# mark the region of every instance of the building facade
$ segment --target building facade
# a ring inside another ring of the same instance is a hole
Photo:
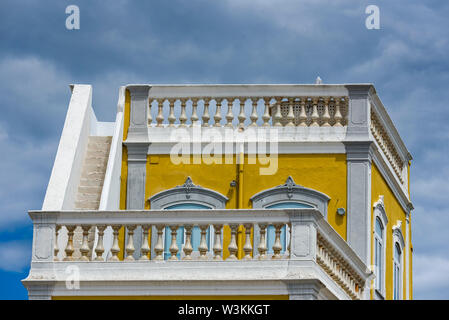
[[[120,298],[141,299],[412,299],[412,261],[410,181],[411,157],[373,86],[369,84],[311,85],[128,85],[120,88],[115,122],[98,122],[92,107],[92,88],[88,85],[73,85],[68,111],[42,209],[28,212],[34,224],[32,261],[29,276],[22,281],[28,290],[30,299]]]

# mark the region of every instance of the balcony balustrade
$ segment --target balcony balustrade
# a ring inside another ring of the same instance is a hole
[[[182,280],[205,280],[212,278],[224,280],[232,280],[239,277],[238,272],[242,272],[241,277],[275,278],[292,280],[292,267],[297,263],[312,263],[323,272],[322,276],[332,282],[342,290],[348,299],[361,299],[366,282],[371,273],[348,245],[333,229],[317,209],[254,209],[250,210],[188,210],[94,211],[30,211],[34,226],[32,265],[29,277],[23,281],[25,285],[44,280],[51,281],[67,266],[76,265],[82,275],[88,280],[90,272],[107,281],[122,278],[131,279],[144,270],[152,270],[152,277],[157,277],[164,273],[165,280],[174,280],[181,273],[187,271]],[[74,258],[73,234],[76,227],[83,229],[83,238],[79,258]],[[192,229],[195,225],[200,228],[201,239],[198,248],[199,254],[192,256]],[[142,227],[143,243],[137,256],[133,238],[136,227]],[[242,225],[244,229],[243,238],[243,257],[238,260],[238,230]],[[88,233],[91,227],[96,227],[97,240],[93,249],[88,246]],[[272,248],[267,248],[267,229],[270,225],[274,226],[275,239]],[[185,240],[182,247],[178,246],[176,238],[180,227],[185,229]],[[105,247],[104,234],[107,229],[112,230],[112,243]],[[120,230],[124,230],[127,234],[124,248],[119,247],[119,238]],[[210,245],[206,242],[206,232],[212,226],[213,233]],[[155,245],[149,243],[151,229],[157,232]],[[281,229],[286,225],[287,241],[283,243],[281,239]],[[193,270],[191,279],[189,273],[196,265],[201,270],[200,274],[195,276]],[[229,241],[225,246],[222,240],[224,232],[229,232]],[[260,233],[256,244],[252,241],[254,229]],[[164,241],[163,232],[169,230],[170,241]],[[169,246],[169,256],[164,260],[165,246]],[[67,232],[66,242],[61,236],[62,230]],[[106,252],[105,248],[110,246],[110,253]],[[228,230],[224,231],[224,226],[229,226]],[[280,271],[291,270],[286,274]],[[248,273],[254,268],[254,274]],[[243,271],[242,267],[250,268]]]

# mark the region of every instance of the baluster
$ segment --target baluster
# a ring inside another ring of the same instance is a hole
[[[324,111],[322,117],[323,122],[322,126],[325,127],[329,127],[330,125],[329,120],[330,122],[329,105],[329,98],[324,98]]]
[[[244,126],[244,122],[246,119],[245,113],[244,112],[244,108],[246,99],[244,98],[239,98],[240,110],[240,112],[238,116],[239,124],[239,128],[243,128]]]
[[[198,98],[192,98],[192,113],[191,118],[192,126],[194,126],[198,125],[198,122],[199,118],[197,114],[197,110]]]
[[[340,99],[342,98],[336,98],[335,101],[335,112],[334,116],[335,122],[334,127],[341,127],[342,125],[341,120],[342,122],[342,115],[340,111]]]
[[[232,122],[234,118],[233,111],[232,112],[234,98],[227,98],[227,105],[228,109],[227,113],[225,117],[227,121],[226,125],[224,126],[229,127],[233,127],[233,126]]]
[[[213,251],[214,253],[214,260],[222,260],[222,255],[221,257],[222,252],[221,237],[221,233],[222,225],[214,225],[214,231],[215,235]]]
[[[191,243],[192,231],[193,226],[191,225],[186,225],[184,226],[186,238],[185,244],[183,250],[185,255],[183,258],[183,260],[192,260],[191,254],[193,250]]]
[[[300,109],[299,120],[300,121],[299,126],[304,127],[308,126],[307,125],[306,120],[307,122],[306,105],[306,97],[302,97],[301,100],[300,105],[301,111]]]
[[[284,226],[281,224],[276,224],[275,226],[274,224],[275,230],[275,241],[272,248],[274,253],[272,257],[272,259],[281,259],[281,257],[280,253],[282,249],[282,245],[280,240],[281,228]]]
[[[76,227],[75,225],[68,225],[70,226],[66,226],[68,238],[67,243],[65,250],[66,256],[63,260],[66,261],[72,261],[76,260],[72,257],[74,251],[73,240],[74,231]]]
[[[269,97],[265,97],[263,98],[264,104],[264,113],[262,117],[263,121],[263,126],[265,127],[270,126],[269,122],[270,116],[269,109],[269,105],[271,98]]]
[[[81,257],[78,259],[81,261],[88,261],[90,260],[88,256],[90,249],[88,243],[88,238],[89,230],[91,226],[89,225],[82,225],[81,227],[83,232],[82,233],[82,245],[80,248]]]
[[[143,241],[141,249],[141,256],[139,260],[143,261],[148,260],[149,260],[148,253],[149,255],[150,250],[148,242],[148,237],[150,225],[144,225],[142,226],[143,236]]]
[[[158,113],[156,117],[157,127],[162,127],[163,125],[164,116],[163,115],[163,104],[165,100],[166,99],[157,99],[158,105]]]
[[[152,122],[151,107],[152,109],[152,100],[150,97],[149,102],[148,118],[148,125],[151,126]]]
[[[267,224],[263,223],[261,224],[259,224],[260,233],[260,237],[258,249],[259,255],[259,260],[263,260],[267,258],[266,254],[267,250],[266,243],[266,232]]]
[[[176,120],[176,118],[174,114],[174,110],[176,99],[170,98],[172,99],[168,99],[169,103],[169,114],[168,119],[169,123],[168,127],[174,127],[174,124]]]
[[[98,239],[97,244],[95,250],[96,256],[95,261],[104,261],[103,257],[102,256],[104,252],[104,246],[103,241],[104,235],[104,231],[106,228],[106,226],[104,225],[99,225],[98,227],[97,225],[98,233]]]
[[[251,254],[252,252],[252,248],[250,236],[251,234],[251,229],[252,225],[250,224],[246,224],[244,225],[245,229],[245,244],[243,248],[245,255],[243,259],[247,260],[251,260],[252,258]]]
[[[257,111],[257,107],[258,99],[256,98],[251,98],[252,106],[252,112],[250,116],[251,123],[250,126],[257,126],[257,124],[256,122],[258,118]]]
[[[182,98],[180,99],[181,103],[181,113],[179,118],[180,122],[179,128],[180,127],[186,127],[187,116],[186,113],[186,103],[187,99],[186,98]]]
[[[214,116],[214,120],[215,122],[214,126],[216,127],[220,127],[221,126],[220,122],[222,118],[221,113],[222,101],[224,100],[221,98],[217,98],[215,99],[216,103],[216,112]]]
[[[294,98],[290,98],[292,97],[288,98],[288,113],[286,117],[287,122],[286,126],[295,126],[294,121],[294,114],[293,110]]]
[[[312,127],[316,127],[319,126],[318,119],[319,121],[318,106],[318,98],[314,97],[312,100],[312,114],[311,116],[312,122],[310,126]]]
[[[127,256],[125,260],[128,261],[133,261],[135,260],[133,256],[135,250],[134,245],[133,234],[134,236],[134,231],[136,227],[135,225],[129,225],[128,227],[127,225],[128,235],[128,240],[126,248],[126,254]]]
[[[177,245],[177,232],[178,226],[176,225],[172,225],[170,226],[171,234],[171,244],[169,250],[171,254],[170,258],[167,260],[178,260],[177,256],[176,256],[179,250],[178,246]]]
[[[236,241],[236,234],[238,226],[238,224],[231,224],[229,226],[231,230],[231,238],[230,243],[228,247],[228,250],[230,254],[228,258],[230,260],[236,260],[237,258],[236,254],[238,249]]]
[[[281,109],[282,97],[277,97],[275,98],[276,102],[275,104],[276,106],[276,111],[274,115],[274,126],[282,126],[281,120],[282,118]]]
[[[114,225],[112,226],[113,232],[113,245],[110,250],[111,252],[111,256],[109,260],[110,261],[120,261],[118,257],[118,255],[120,251],[120,249],[118,241],[119,231],[121,227],[121,225]]]
[[[157,233],[157,242],[154,248],[154,250],[156,255],[154,260],[164,260],[163,255],[163,249],[164,251],[163,242],[163,231],[165,226],[163,225],[156,225]]]
[[[58,256],[59,251],[58,242],[59,231],[61,228],[61,226],[60,225],[56,225],[55,229],[55,233],[54,250],[54,261],[59,261]]]
[[[209,112],[209,108],[211,99],[209,98],[203,98],[204,104],[204,110],[202,118],[203,122],[202,126],[205,127],[209,127],[209,121],[210,117]]]
[[[208,250],[208,245],[206,239],[207,230],[209,226],[210,225],[200,225],[201,234],[201,238],[200,243],[198,249],[200,253],[199,259],[204,260],[208,259],[206,255]]]

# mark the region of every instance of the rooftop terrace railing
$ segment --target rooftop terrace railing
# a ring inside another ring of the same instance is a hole
[[[277,85],[219,85],[215,86],[154,86],[150,91],[148,121],[149,126],[162,127],[183,127],[192,126],[196,124],[205,127],[286,126],[344,126],[346,123],[348,99],[343,90],[338,90],[336,86],[318,88],[313,86]]]

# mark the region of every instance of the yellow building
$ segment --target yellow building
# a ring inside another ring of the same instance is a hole
[[[74,85],[65,123],[42,209],[29,212],[34,224],[32,263],[29,276],[23,281],[32,299],[115,298],[150,299],[412,299],[412,254],[409,181],[411,157],[371,84],[311,85],[131,85],[120,87],[116,122],[98,122],[92,108],[92,88],[87,85]]]

